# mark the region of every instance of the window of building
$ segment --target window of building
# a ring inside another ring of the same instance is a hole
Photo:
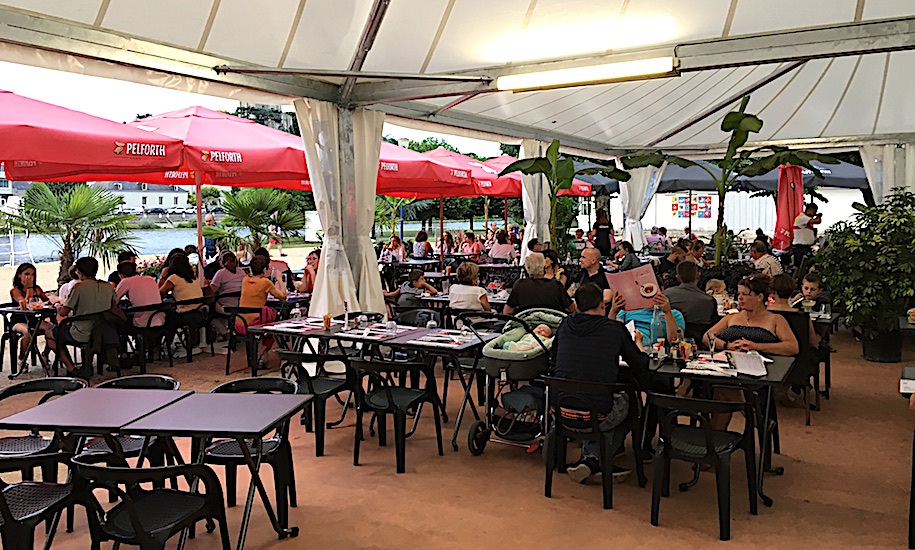
[[[158,203],[160,206],[163,205],[164,199],[161,195],[159,198],[158,196]]]
[[[116,190],[122,190],[122,183],[118,182],[113,184],[113,188]]]
[[[174,205],[178,205],[179,204],[179,200],[178,197],[174,197]]]
[[[141,186],[141,190],[145,190],[144,191],[148,189],[148,184],[144,183],[142,183]]]
[[[147,198],[146,196],[142,196],[141,199],[141,204],[144,206],[148,205],[147,204]]]

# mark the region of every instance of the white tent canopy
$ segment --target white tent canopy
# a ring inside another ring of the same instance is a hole
[[[717,128],[721,112],[709,112],[733,105],[742,93],[756,88],[749,109],[766,120],[758,140],[829,146],[914,142],[915,114],[906,100],[915,78],[915,4],[909,0],[549,0],[391,0],[276,0],[253,16],[251,4],[240,0],[188,2],[181,0],[1,0],[0,5],[0,42],[21,46],[0,49],[0,59],[248,98],[308,97],[382,110],[389,114],[519,138],[560,139],[565,145],[599,153],[654,145],[694,152],[720,147],[724,137]],[[680,77],[522,93],[494,92],[492,77],[553,67],[575,66],[673,54]],[[215,73],[214,65],[274,73]]]

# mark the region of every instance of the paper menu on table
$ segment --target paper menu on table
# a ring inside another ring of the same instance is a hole
[[[754,352],[743,353],[735,352],[730,352],[731,359],[738,373],[758,377],[767,375],[767,369],[765,365],[765,361],[771,361]]]
[[[634,340],[635,337],[635,333],[636,329],[634,321],[629,321],[625,326],[628,331],[630,335]]]

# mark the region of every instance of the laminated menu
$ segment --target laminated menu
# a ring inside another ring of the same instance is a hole
[[[652,266],[647,264],[634,269],[615,273],[607,273],[606,275],[610,288],[625,300],[624,310],[628,311],[642,309],[650,309],[655,305],[654,298],[661,290]]]

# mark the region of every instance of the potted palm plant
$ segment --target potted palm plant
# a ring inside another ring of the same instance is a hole
[[[915,295],[915,256],[912,250],[915,239],[915,193],[897,189],[882,204],[870,207],[857,203],[853,206],[858,211],[850,219],[836,224],[825,233],[827,246],[816,255],[814,261],[834,293],[833,305],[843,312],[845,324],[851,327],[861,327],[864,358],[868,360],[882,362],[901,362],[902,339],[898,322],[913,302]]]

